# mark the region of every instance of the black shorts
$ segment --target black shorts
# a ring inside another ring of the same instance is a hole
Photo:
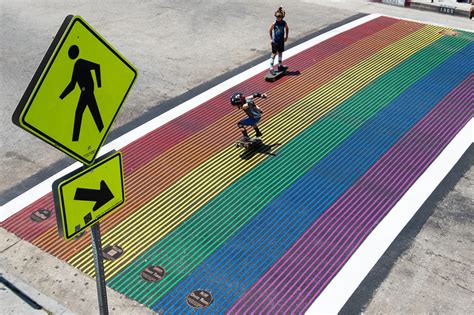
[[[275,54],[278,52],[283,52],[284,50],[284,42],[276,43],[272,42],[271,44],[272,48],[272,53]]]

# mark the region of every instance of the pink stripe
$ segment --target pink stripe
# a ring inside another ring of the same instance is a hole
[[[332,254],[337,256],[334,257],[339,257],[341,256],[336,254],[340,254],[340,251],[336,252],[338,253]],[[325,258],[326,260],[328,254],[330,254],[329,252],[326,256],[321,259],[321,261],[325,261]],[[323,266],[322,270],[325,270],[324,267],[327,267],[328,264],[326,263],[327,264]],[[343,231],[345,230],[345,226],[341,228],[339,229]],[[341,237],[347,237],[347,232]],[[315,266],[313,268],[319,269],[319,265]],[[411,172],[407,172],[408,176],[410,176]],[[389,179],[385,181],[390,183],[390,179]],[[348,245],[353,245],[353,242],[352,242]],[[360,233],[356,235],[360,237]],[[326,273],[322,276],[324,276],[327,274],[327,270]],[[377,209],[375,208],[371,207],[371,209]],[[396,195],[397,194],[392,194],[392,196]],[[409,158],[409,160],[412,160],[412,158]],[[382,197],[382,202],[383,200],[383,195]],[[320,282],[316,283],[319,284],[320,284]],[[406,178],[405,180],[402,181],[406,181]],[[338,245],[340,242],[339,240]],[[358,202],[357,199],[356,202]],[[320,260],[318,259],[317,259],[318,261]],[[435,141],[436,143],[436,138]],[[348,244],[343,244],[346,245]],[[376,204],[375,206],[377,206]],[[365,206],[364,208],[366,208]],[[373,223],[372,221],[371,223]],[[352,236],[351,234],[350,236]],[[318,256],[317,258],[319,258]],[[405,183],[406,185],[406,182]],[[301,288],[300,289],[301,291]]]
[[[319,269],[319,266],[312,266],[310,267],[315,268]],[[352,247],[350,247],[351,251],[351,252],[355,249]],[[352,246],[354,242],[352,242],[348,245],[351,246]],[[323,268],[329,264],[327,263],[322,269],[323,270],[327,270]],[[326,257],[320,260],[324,262]],[[328,273],[328,269],[325,274],[322,276],[324,276]],[[297,291],[301,292],[302,288],[298,288],[301,289]],[[341,230],[345,230],[343,226],[341,229]],[[316,260],[319,261],[319,257],[318,256]],[[334,257],[340,257],[340,255],[336,256]],[[369,222],[369,224],[372,223],[374,222]],[[347,237],[347,235],[343,235],[346,237]],[[341,242],[338,242],[338,246],[339,244]],[[351,237],[354,235],[350,235]],[[298,297],[295,298],[298,299]],[[361,235],[356,235],[359,236]],[[346,232],[345,234],[347,234]],[[346,243],[345,245],[347,245]]]
[[[342,238],[334,248],[339,248],[339,250],[334,253],[328,252],[324,258],[331,254],[334,257],[344,257],[343,261],[338,264],[330,264],[334,259],[328,261],[321,269],[327,271],[322,275],[319,276],[320,280],[312,286],[313,290],[305,291],[307,297],[314,297],[310,300],[304,303],[308,306],[315,298],[315,293],[319,294],[337,272],[350,257],[350,256],[363,241],[368,234],[374,229],[376,225],[397,202],[397,198],[392,198],[388,203],[380,197],[378,204],[383,203],[384,207],[379,209],[377,204],[373,207],[373,211],[367,212],[354,226],[350,226],[347,228],[352,228],[351,233],[346,236],[347,232],[339,238]],[[409,186],[397,186],[399,189],[394,191],[394,195],[401,195],[407,190]],[[414,170],[419,172],[425,168],[421,164],[418,170]],[[305,306],[301,303],[296,306],[298,308],[302,308]],[[409,173],[404,177],[410,177]],[[332,265],[334,268],[327,268]],[[308,290],[310,288],[306,287],[304,289]],[[353,234],[358,231],[359,233]],[[344,229],[344,225],[341,229]]]
[[[344,210],[347,204],[354,204],[360,202],[361,194],[357,190],[347,191],[346,198],[340,200],[340,206],[336,208],[335,212],[330,216],[327,211],[321,215],[320,224],[318,224],[323,226],[318,228],[318,233],[314,237],[321,239],[332,239],[332,236],[339,230],[331,229],[338,224],[347,224],[348,221],[352,220],[352,215],[356,213],[355,210],[349,213],[345,213]],[[304,248],[293,257],[288,257],[288,261],[298,261],[307,252],[305,251],[311,248],[310,240],[304,242],[303,240]],[[282,279],[278,282],[293,283],[297,274],[295,274],[290,278],[286,277]],[[361,201],[369,202],[373,202],[373,198],[377,197],[369,194],[362,194],[362,197],[366,199],[370,197],[369,201],[363,200]],[[272,287],[274,283],[266,283],[263,285]],[[367,176],[370,178],[370,182],[374,182],[373,176]],[[273,299],[279,298],[275,295]]]
[[[245,311],[274,311],[274,307],[280,307],[277,311],[304,311],[316,298],[374,227],[392,207],[415,180],[414,174],[420,174],[442,149],[439,138],[446,137],[452,138],[461,127],[459,121],[457,130],[445,130],[442,136],[433,133],[433,126],[440,128],[456,125],[448,117],[458,113],[456,118],[465,124],[469,118],[465,114],[470,105],[469,91],[473,76],[471,75],[436,106],[436,108],[421,121],[395,145],[349,190],[324,213],[316,221],[306,233],[258,280],[244,296],[239,299],[229,311],[231,313],[238,313]],[[391,185],[377,191],[372,191],[370,183],[375,183],[377,178],[382,178]],[[426,137],[425,141],[431,141],[429,147],[423,146],[427,150],[423,152],[416,152],[419,147],[420,135]],[[415,159],[424,161],[415,165],[409,165],[414,159],[413,155],[406,154],[406,150],[415,151],[413,154],[422,155]],[[344,242],[334,254],[327,248]],[[315,270],[316,273],[309,274],[298,273],[297,270]],[[352,204],[357,205],[348,214],[343,210]],[[348,230],[352,226],[362,226],[361,230],[353,236],[358,230]],[[288,292],[301,292],[295,296],[287,296]],[[309,286],[315,288],[308,294],[306,290]],[[388,201],[385,195],[388,191],[391,197]],[[281,303],[282,299],[295,303]],[[409,166],[417,169],[408,171]],[[338,241],[331,238],[338,237]],[[380,209],[383,203],[385,208]],[[280,298],[280,303],[275,302]],[[390,176],[389,180],[384,176]],[[403,167],[398,163],[403,163]]]

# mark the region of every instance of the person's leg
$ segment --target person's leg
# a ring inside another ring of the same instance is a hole
[[[272,53],[271,56],[270,61],[270,65],[269,70],[271,71],[273,70],[274,62],[276,55]]]
[[[254,125],[252,126],[256,133],[256,137],[261,137],[263,135],[259,129],[257,125]]]
[[[250,138],[246,129],[245,126],[241,126],[240,128],[243,135],[243,137],[248,138]]]
[[[284,42],[280,44],[278,48],[278,61],[279,65],[278,67],[279,71],[283,71],[286,70],[285,66],[283,64],[283,58],[282,56],[285,49],[285,47]]]
[[[243,135],[243,137],[247,138],[248,139],[250,138],[247,131],[245,127],[245,120],[243,120],[238,123],[238,126],[241,131]]]
[[[277,52],[276,46],[272,41],[271,47],[272,45],[272,51],[270,61],[270,72],[274,71],[273,70],[274,62]]]

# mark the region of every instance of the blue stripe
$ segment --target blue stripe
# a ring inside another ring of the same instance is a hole
[[[361,127],[300,179],[269,204],[237,234],[226,242],[222,247],[209,257],[187,278],[181,282],[155,305],[152,309],[171,310],[177,313],[182,313],[190,310],[183,298],[190,292],[198,288],[210,290],[216,301],[203,312],[224,312],[279,258],[314,221],[323,212],[361,176],[405,133],[422,118],[473,70],[469,58],[473,43],[463,49],[411,86]],[[286,146],[296,145],[305,137],[311,137],[318,134],[315,130],[324,129],[327,124],[335,124],[343,117],[346,110],[360,101],[359,93],[309,128]],[[385,80],[386,91],[377,91],[381,93],[393,93],[403,90],[402,82],[394,82],[393,77],[398,69],[393,69],[378,80]],[[410,64],[416,73],[416,65],[421,62],[416,55],[404,62]],[[316,137],[312,142],[315,148],[321,145]],[[436,54],[437,48],[435,42],[430,49]],[[350,117],[349,121],[356,123],[358,117]],[[286,153],[284,149],[279,152],[280,156]],[[264,163],[272,163],[270,158]]]

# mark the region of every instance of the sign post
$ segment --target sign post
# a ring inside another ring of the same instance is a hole
[[[120,152],[112,151],[99,159],[91,166],[85,166],[53,182],[53,193],[59,234],[69,241],[91,226],[92,245],[100,313],[102,315],[108,314],[107,297],[103,261],[102,247],[100,233],[100,220],[125,202],[122,160]]]
[[[125,198],[122,159],[120,152],[113,151],[96,160],[97,155],[107,136],[113,123],[136,79],[138,70],[129,62],[80,16],[69,15],[65,19],[21,99],[12,117],[13,123],[84,164],[85,166],[53,182],[53,190],[59,234],[69,241],[91,226],[92,241],[100,312],[103,315],[108,314],[108,309],[99,221],[115,209],[124,203]]]
[[[102,251],[102,247],[100,233],[100,223],[98,222],[91,227],[92,242],[92,246],[96,276],[96,283],[98,295],[100,315],[108,315],[108,307],[106,287],[105,280],[105,276],[103,264]]]

